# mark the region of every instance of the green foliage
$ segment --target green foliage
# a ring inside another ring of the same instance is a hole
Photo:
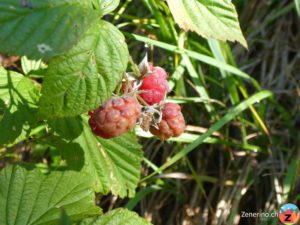
[[[296,9],[299,16],[300,18],[300,0],[294,0],[295,2]]]
[[[16,143],[27,136],[30,132],[37,124],[37,111],[38,113],[37,103],[39,99],[40,94],[39,90],[40,88],[39,84],[18,73],[10,71],[7,71],[0,67],[0,99],[4,104],[4,112],[2,120],[0,122],[0,128],[1,132],[0,139],[0,148],[4,145],[12,144]]]
[[[70,219],[66,213],[64,209],[63,209],[61,213],[61,216],[59,221],[59,225],[72,225],[72,223]]]
[[[31,73],[40,69],[45,69],[47,66],[43,63],[41,59],[39,60],[30,60],[25,56],[24,55],[21,59],[21,63],[22,69],[24,73],[24,74],[29,75]]]
[[[141,164],[143,157],[143,153],[140,146],[137,141],[135,135],[129,133],[114,139],[112,141],[99,138],[98,139],[103,151],[102,156],[105,160],[108,171],[110,171],[108,178],[107,176],[108,183],[111,189],[114,194],[119,194],[121,198],[126,196],[130,197],[134,197],[136,188],[140,178]]]
[[[126,197],[133,197],[140,178],[141,163],[143,156],[140,145],[138,143],[135,135],[129,133],[113,139],[107,140],[100,138],[96,138],[91,131],[90,127],[87,126],[85,121],[78,118],[73,119],[61,119],[51,122],[51,128],[58,137],[65,137],[65,140],[60,140],[52,141],[58,149],[61,149],[63,157],[65,158],[70,167],[77,170],[81,170],[89,175],[93,181],[93,184],[95,191],[106,194],[111,190],[114,195],[118,195],[123,198]]]
[[[0,39],[1,43],[0,50],[3,53],[22,55],[27,55],[28,57],[37,59],[42,58],[49,58],[62,53],[71,48],[81,37],[84,32],[89,28],[90,24],[96,22],[98,14],[96,11],[92,10],[89,1],[71,0],[44,0],[46,1],[33,0],[29,1],[25,0],[0,0]]]
[[[117,209],[108,213],[103,216],[96,218],[87,219],[80,223],[79,225],[120,225],[124,224],[129,225],[151,225],[150,223],[143,219],[139,217],[138,216],[137,214],[125,209]]]
[[[186,31],[190,30],[196,32],[200,35],[206,38],[212,38],[222,40],[237,41],[241,43],[244,47],[247,47],[247,43],[241,31],[236,10],[234,6],[231,2],[231,0],[222,0],[224,1],[216,0],[167,0],[168,4],[176,22],[178,23],[180,27]]]
[[[23,71],[26,76],[0,67],[0,149],[4,146],[12,146],[21,141],[37,137],[38,144],[57,148],[66,163],[57,166],[68,171],[58,171],[45,175],[38,170],[19,166],[10,166],[1,171],[0,224],[51,224],[56,223],[67,224],[90,216],[99,215],[101,211],[94,203],[94,191],[104,194],[112,193],[121,197],[133,197],[140,178],[141,163],[143,156],[141,149],[134,134],[130,133],[109,141],[95,137],[87,123],[87,119],[82,119],[79,115],[97,107],[110,97],[126,71],[129,55],[124,36],[116,27],[100,18],[111,12],[119,5],[119,1],[96,0],[82,1],[76,0],[16,1],[0,0],[0,52],[24,56],[21,61]],[[45,133],[46,139],[39,139]],[[35,130],[38,125],[43,125]],[[40,99],[40,88],[42,95]]]
[[[101,210],[94,205],[94,193],[90,185],[89,178],[83,174],[71,171],[53,172],[48,175],[44,175],[37,169],[30,169],[20,166],[9,166],[0,172],[0,223],[14,225],[55,224],[60,220],[61,209],[64,209],[73,220],[79,220],[87,216],[100,215]]]
[[[16,87],[20,81],[24,78],[22,75],[15,72],[10,71],[6,71],[3,67],[0,67],[0,75],[1,73],[0,80],[0,96],[1,100],[7,104],[11,102],[12,102],[11,93],[11,89],[14,90],[13,86],[14,87]],[[13,73],[13,77],[12,75]]]
[[[115,10],[118,6],[120,2],[120,0],[91,0],[94,7],[98,10],[100,10],[102,16],[103,15],[107,14]]]
[[[41,99],[40,108],[42,114],[48,117],[53,117],[74,116],[95,108],[109,98],[116,87],[126,69],[128,60],[128,52],[123,35],[110,23],[103,21],[99,21],[97,25],[92,27],[85,35],[85,37],[67,54],[54,59],[50,62],[42,90],[43,95]]]

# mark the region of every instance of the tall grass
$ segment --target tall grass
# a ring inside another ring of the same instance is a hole
[[[241,218],[241,211],[254,212],[267,212],[278,211],[282,203],[299,201],[299,181],[300,167],[298,138],[299,122],[299,56],[299,20],[297,16],[294,3],[289,1],[234,1],[238,8],[242,27],[249,45],[249,52],[237,44],[204,39],[193,33],[185,33],[176,26],[164,1],[156,0],[125,0],[119,8],[119,14],[112,19],[125,34],[134,60],[137,64],[147,52],[154,64],[166,68],[170,75],[171,96],[166,100],[181,103],[188,125],[185,135],[166,142],[160,142],[138,129],[137,133],[141,136],[145,151],[143,178],[140,184],[138,193],[134,199],[128,201],[108,198],[104,204],[111,207],[122,205],[140,212],[155,224],[202,224],[230,225],[237,224],[277,224],[277,218]]]

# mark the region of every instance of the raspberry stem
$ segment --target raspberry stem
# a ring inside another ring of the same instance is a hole
[[[131,67],[133,71],[134,76],[138,79],[139,79],[143,76],[142,75],[138,67],[134,62],[131,56],[129,56],[129,62],[131,65]]]
[[[116,95],[120,95],[120,92],[122,88],[122,80],[121,80],[118,85],[116,89]],[[126,77],[126,73],[124,73],[123,77]]]
[[[140,102],[141,103],[143,104],[141,105],[148,106],[150,105],[146,102],[145,102],[143,98],[142,98],[138,95],[137,94],[137,98]]]
[[[127,74],[125,74],[124,78],[126,83],[125,90],[125,92],[123,93],[127,94],[128,92],[132,92],[133,91],[131,83],[129,79],[128,78]]]

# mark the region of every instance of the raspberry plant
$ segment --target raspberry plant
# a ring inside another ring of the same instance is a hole
[[[130,57],[126,41],[122,32],[112,23],[106,20],[105,15],[118,15],[113,11],[120,5],[118,0],[0,0],[0,53],[21,56],[22,70],[0,67],[0,149],[17,149],[19,145],[31,146],[34,153],[41,146],[42,150],[52,152],[55,156],[54,162],[16,163],[9,166],[7,162],[0,173],[0,225],[12,225],[57,224],[65,218],[73,223],[82,224],[128,224],[141,225],[150,223],[126,209],[114,210],[101,217],[102,211],[95,203],[95,193],[106,195],[110,193],[121,198],[133,198],[140,179],[141,163],[143,159],[143,153],[133,129],[137,123],[143,127],[147,120],[150,131],[162,139],[178,136],[184,132],[185,122],[178,104],[165,103],[168,92],[171,91],[167,79],[167,73],[163,68],[149,64],[149,71],[141,76],[141,72],[133,73],[139,83],[136,88],[130,86],[128,93],[122,93],[118,96],[118,89],[125,78]],[[179,0],[174,1],[168,0],[170,10],[179,26],[186,30],[194,30],[204,37],[214,37],[224,40],[238,41],[247,46],[241,32],[234,7],[230,1],[214,0],[210,1],[192,0],[190,2]],[[217,3],[211,14],[188,15],[187,13],[194,4],[198,4],[202,10],[208,9],[208,2]],[[212,26],[202,26],[206,21],[216,26],[216,34]],[[219,27],[223,34],[220,38]],[[184,11],[179,12],[176,7]],[[133,69],[135,64],[131,62]]]

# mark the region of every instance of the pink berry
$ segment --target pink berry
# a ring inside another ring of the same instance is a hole
[[[169,86],[167,80],[167,74],[165,70],[160,67],[155,67],[154,68],[152,64],[149,64],[150,70],[151,72],[144,77],[142,81],[142,84],[139,89],[140,93],[140,97],[148,104],[151,105],[160,103],[164,98],[167,92],[169,92]]]
[[[90,115],[89,124],[94,134],[103,138],[107,139],[119,136],[129,130],[134,128],[139,117],[141,112],[141,106],[135,98],[131,97],[120,97],[116,98],[113,98],[107,101],[101,106],[93,112],[90,112],[89,115]]]
[[[166,103],[162,111],[162,120],[158,125],[158,129],[153,126],[150,127],[150,132],[158,137],[164,140],[173,137],[177,137],[181,135],[184,131],[185,129],[185,121],[183,116],[181,112],[181,109],[179,105],[174,103]]]
[[[147,64],[149,65],[150,72],[151,70],[153,74],[154,72],[156,75],[157,76],[163,79],[167,79],[168,78],[168,74],[167,73],[163,68],[156,66],[155,68],[152,63]]]

